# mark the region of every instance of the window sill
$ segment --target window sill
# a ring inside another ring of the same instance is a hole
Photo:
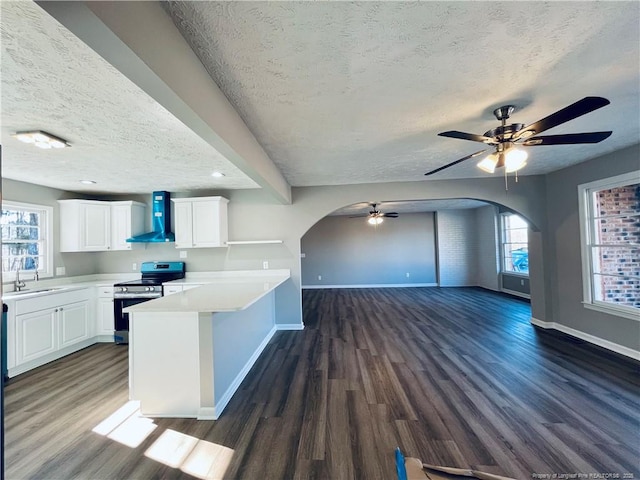
[[[624,309],[617,307],[591,303],[582,301],[583,306],[588,309],[616,316],[638,321],[640,321],[640,311],[635,312]]]
[[[502,271],[503,272],[499,272],[503,275],[508,275],[512,276],[525,278],[529,278],[529,274],[527,273],[516,272]]]

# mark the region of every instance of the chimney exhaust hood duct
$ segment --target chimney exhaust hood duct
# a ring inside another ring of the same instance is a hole
[[[170,196],[169,192],[165,191],[157,191],[152,193],[152,225],[153,231],[151,232],[135,236],[127,239],[126,241],[132,243],[154,243],[175,242],[175,236],[171,231]]]

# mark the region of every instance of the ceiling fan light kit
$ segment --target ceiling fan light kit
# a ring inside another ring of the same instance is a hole
[[[609,137],[613,131],[590,132],[571,134],[536,136],[542,132],[603,107],[611,103],[604,97],[586,97],[536,122],[527,126],[521,123],[505,123],[516,109],[514,105],[501,106],[493,111],[494,116],[500,121],[501,125],[480,135],[457,131],[440,132],[438,136],[481,142],[496,148],[476,165],[486,173],[494,173],[496,168],[505,167],[505,173],[517,172],[526,165],[528,156],[527,152],[517,147],[526,147],[544,145],[564,145],[598,143]],[[432,175],[445,169],[484,153],[486,151],[479,151],[426,173],[424,175]]]
[[[363,214],[353,215],[349,218],[361,218],[366,217],[368,225],[376,226],[382,224],[385,218],[397,218],[399,214],[396,212],[391,212],[383,213],[376,208],[378,204],[376,203],[371,203],[370,205],[372,209],[368,214]]]

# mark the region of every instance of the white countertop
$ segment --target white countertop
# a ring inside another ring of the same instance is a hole
[[[139,274],[131,273],[121,273],[119,274],[100,274],[72,277],[49,278],[37,281],[27,280],[27,287],[19,292],[4,292],[1,298],[6,301],[32,298],[37,296],[48,295],[85,288],[105,286],[114,286],[112,284],[139,278]]]
[[[264,271],[255,271],[217,272],[202,276],[198,282],[188,278],[169,283],[174,284],[182,283],[186,284],[203,283],[202,286],[142,303],[126,308],[125,312],[226,312],[243,310],[270,292],[290,278],[290,272],[286,270],[268,270]]]

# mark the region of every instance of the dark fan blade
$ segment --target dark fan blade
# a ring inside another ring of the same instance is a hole
[[[426,173],[425,174],[426,176],[431,175],[450,167],[467,160],[475,157],[487,151],[486,148],[485,150],[479,151],[467,156],[455,161],[443,166]]]
[[[613,133],[610,131],[603,132],[594,132],[574,134],[552,135],[548,136],[532,137],[523,142],[522,145],[526,146],[547,145],[583,144],[592,143],[598,143],[609,137]]]
[[[388,212],[390,213],[385,213],[381,215],[384,217],[393,218],[397,218],[399,214],[396,212]]]
[[[447,132],[442,132],[437,135],[440,136],[453,138],[481,142],[490,142],[494,140],[490,137],[486,137],[486,136],[468,133],[457,131],[445,131]]]
[[[537,134],[586,114],[609,104],[610,101],[601,97],[586,97],[582,99],[520,130],[513,138],[515,140],[522,137],[525,132],[530,132],[533,134]]]

